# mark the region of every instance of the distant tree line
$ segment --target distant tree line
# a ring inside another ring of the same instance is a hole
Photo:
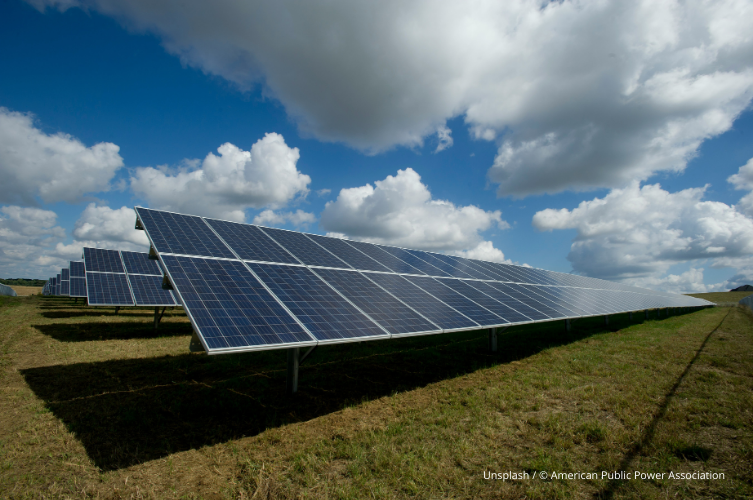
[[[46,282],[46,280],[33,279],[21,278],[16,278],[12,279],[0,279],[0,283],[11,286],[29,286],[42,287]]]

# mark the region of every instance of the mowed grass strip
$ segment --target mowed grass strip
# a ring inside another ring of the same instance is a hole
[[[606,331],[601,318],[578,320],[567,335],[562,321],[516,328],[499,335],[499,353],[488,353],[484,331],[319,348],[301,367],[299,395],[285,397],[285,352],[211,356],[186,354],[191,328],[180,311],[170,311],[157,331],[151,329],[152,310],[85,308],[63,298],[23,297],[3,300],[0,306],[0,497],[307,498],[586,498],[744,497],[752,495],[753,314],[743,308],[713,308],[667,318],[613,315]],[[725,480],[550,480],[496,481],[484,479],[484,473],[511,471],[528,473],[626,471],[662,472],[723,471]]]

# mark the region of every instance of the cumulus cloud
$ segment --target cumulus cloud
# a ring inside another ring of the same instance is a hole
[[[52,273],[54,269],[62,267],[62,260],[45,254],[53,243],[65,237],[65,230],[57,225],[57,213],[47,210],[16,206],[2,206],[0,210],[0,265],[5,277],[27,277],[44,276],[44,273]]]
[[[280,134],[269,133],[253,145],[250,151],[245,151],[230,143],[225,143],[218,148],[219,157],[210,152],[199,166],[199,161],[188,161],[178,169],[148,167],[138,168],[131,178],[131,187],[134,192],[148,201],[149,205],[156,208],[191,214],[208,216],[243,222],[246,208],[281,207],[298,197],[305,197],[311,177],[298,171],[296,165],[300,155],[298,148],[289,148]]]
[[[576,271],[585,275],[607,279],[642,280],[647,285],[653,284],[662,285],[656,280],[676,263],[709,260],[716,267],[727,265],[730,260],[749,259],[753,252],[753,221],[725,203],[702,200],[706,188],[694,188],[672,193],[665,191],[657,184],[640,187],[637,181],[628,187],[613,190],[605,197],[582,202],[576,209],[548,209],[535,213],[533,223],[538,230],[577,229],[568,258]],[[697,269],[681,279],[687,282],[702,270]],[[663,284],[672,285],[670,280]]]
[[[221,2],[209,7],[200,0],[167,0],[156,5],[148,0],[29,0],[42,11],[48,5],[63,9],[76,5],[114,17],[131,30],[154,33],[162,39],[164,47],[184,63],[248,88],[260,83],[268,96],[278,99],[303,131],[323,140],[342,142],[373,153],[398,145],[415,146],[444,126],[448,119],[462,115],[474,138],[499,141],[499,152],[488,176],[503,196],[600,187],[622,187],[634,179],[646,179],[658,171],[681,172],[703,140],[726,131],[750,102],[753,89],[753,38],[750,34],[751,5],[747,0],[706,1],[642,0],[585,1],[483,0],[471,4],[436,0],[392,0],[370,3],[336,0],[328,2]]]
[[[740,167],[738,173],[731,176],[727,179],[737,190],[747,190],[751,191],[741,199],[736,206],[740,210],[749,216],[753,216],[753,159],[750,159],[744,166]]]
[[[48,203],[63,201],[78,202],[84,194],[109,190],[111,180],[123,163],[118,146],[111,143],[101,143],[88,147],[72,136],[62,133],[50,135],[35,127],[32,114],[16,113],[0,106],[0,178],[0,202],[37,205],[36,196]]]
[[[373,184],[341,190],[336,200],[327,203],[321,217],[320,225],[329,232],[342,234],[358,240],[431,250],[448,251],[475,249],[484,242],[479,233],[494,227],[503,229],[510,226],[501,218],[501,211],[485,211],[473,205],[458,207],[448,201],[433,199],[429,190],[415,171],[408,168]],[[496,255],[491,247],[483,247],[489,255]]]
[[[267,209],[258,214],[253,220],[254,224],[273,227],[274,226],[279,226],[290,223],[297,227],[306,226],[316,221],[316,217],[313,214],[299,209],[294,212],[285,212],[275,211]]]

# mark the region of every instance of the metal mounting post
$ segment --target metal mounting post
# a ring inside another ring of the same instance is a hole
[[[497,329],[493,328],[488,329],[489,350],[492,352],[497,352],[498,348],[497,337]]]
[[[300,348],[295,347],[288,350],[287,379],[287,393],[290,395],[296,394],[298,387],[298,376],[300,357]]]

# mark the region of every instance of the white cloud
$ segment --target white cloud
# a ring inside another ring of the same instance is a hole
[[[449,118],[463,116],[474,138],[500,141],[499,153],[488,175],[502,196],[599,187],[620,187],[660,171],[681,172],[702,141],[729,129],[736,116],[749,105],[753,91],[753,39],[750,28],[753,7],[748,0],[703,1],[647,0],[582,1],[486,0],[470,3],[435,0],[388,0],[368,3],[337,0],[326,2],[228,2],[211,5],[199,0],[169,0],[156,4],[149,0],[29,0],[42,11],[47,4],[62,9],[77,5],[114,17],[130,29],[159,35],[166,49],[184,63],[248,88],[261,83],[267,95],[279,100],[303,131],[323,140],[343,142],[368,152],[379,152],[397,145],[415,146],[444,126]]]
[[[606,197],[582,202],[573,210],[546,209],[535,214],[532,222],[538,230],[577,229],[568,258],[577,272],[594,277],[629,280],[670,287],[677,283],[690,283],[702,270],[685,273],[679,278],[660,278],[671,266],[678,263],[710,260],[714,267],[726,266],[730,259],[748,261],[753,254],[753,221],[724,203],[701,200],[706,188],[694,188],[672,193],[662,190],[658,184],[640,187],[637,182],[625,188],[612,190]]]
[[[736,189],[751,191],[741,199],[736,206],[740,210],[749,216],[753,216],[753,159],[750,159],[744,166],[740,167],[738,173],[731,176],[726,180],[734,185]]]
[[[281,207],[298,197],[306,196],[311,178],[297,170],[296,165],[300,155],[298,148],[289,148],[280,134],[269,133],[253,145],[250,151],[245,151],[230,143],[226,143],[218,148],[219,156],[209,153],[199,167],[198,161],[188,161],[182,168],[176,169],[146,167],[137,169],[131,180],[131,188],[138,195],[146,199],[151,207],[183,213],[208,216],[243,222],[246,208]]]
[[[51,275],[56,268],[58,273],[63,261],[44,254],[54,242],[65,237],[65,231],[60,227],[56,225],[57,219],[56,213],[48,210],[15,206],[2,206],[0,210],[0,267],[5,278],[42,277],[47,273]]]
[[[437,131],[438,143],[437,147],[433,153],[437,153],[442,151],[452,146],[454,142],[451,133],[453,131],[446,126],[440,126]]]
[[[331,233],[341,233],[358,240],[431,250],[452,251],[474,249],[484,242],[479,233],[495,226],[502,229],[509,227],[501,217],[501,211],[485,211],[473,205],[458,207],[448,201],[432,199],[431,193],[414,170],[409,168],[375,183],[341,190],[336,200],[327,203],[321,217],[320,225]],[[495,255],[492,249],[486,248],[487,255]]]
[[[110,190],[110,181],[118,169],[124,165],[119,153],[119,147],[111,143],[101,143],[88,147],[72,136],[62,133],[49,135],[34,127],[33,115],[10,111],[0,106],[0,175],[2,179],[0,186],[0,202],[37,205],[36,196],[48,203],[61,201],[78,202],[84,194]]]
[[[313,213],[306,212],[299,209],[294,212],[276,212],[267,208],[253,219],[254,224],[267,226],[271,227],[284,225],[286,223],[290,223],[297,227],[306,226],[315,222],[316,218]]]
[[[467,250],[458,250],[451,253],[454,255],[471,259],[475,259],[485,261],[504,263],[508,264],[512,264],[513,262],[505,257],[502,251],[494,247],[491,241],[482,241],[474,248]]]

